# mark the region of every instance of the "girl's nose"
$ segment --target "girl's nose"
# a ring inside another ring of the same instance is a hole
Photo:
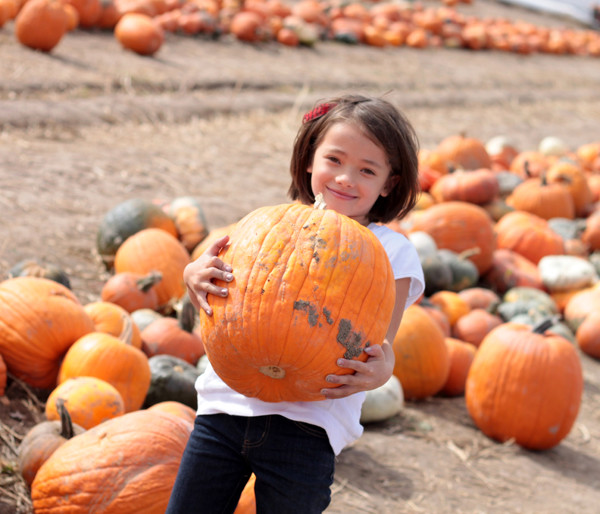
[[[336,177],[336,182],[340,185],[346,186],[349,187],[353,185],[353,181],[351,173],[347,171],[343,171],[345,172],[340,172]]]

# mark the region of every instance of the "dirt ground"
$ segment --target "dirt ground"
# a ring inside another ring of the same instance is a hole
[[[96,300],[107,275],[95,252],[95,236],[102,216],[114,205],[129,198],[168,199],[191,194],[201,199],[211,229],[230,224],[258,206],[286,202],[288,161],[299,118],[316,100],[348,90],[385,95],[407,113],[418,132],[422,148],[432,148],[446,135],[463,132],[486,140],[499,134],[510,136],[520,149],[534,149],[544,136],[558,136],[572,147],[600,138],[600,58],[515,54],[442,49],[375,48],[320,42],[313,48],[288,48],[271,44],[252,46],[223,38],[215,41],[170,34],[155,58],[145,58],[123,51],[110,33],[76,31],[67,35],[50,55],[34,52],[16,44],[11,22],[0,30],[0,276],[22,259],[31,258],[61,267],[68,273],[73,289],[82,303]],[[407,405],[401,414],[388,421],[367,427],[363,437],[339,456],[329,513],[397,513],[402,512],[453,513],[598,513],[600,502],[600,363],[582,355],[585,389],[579,416],[571,434],[556,448],[543,452],[528,452],[513,444],[499,444],[484,437],[471,421],[462,398],[437,398]],[[11,472],[11,451],[39,414],[39,400],[30,396],[14,381],[0,403],[1,438],[0,513],[30,512],[17,475]],[[573,22],[500,4],[491,0],[478,0],[460,9],[477,16],[497,16],[534,21],[545,26],[579,26]]]

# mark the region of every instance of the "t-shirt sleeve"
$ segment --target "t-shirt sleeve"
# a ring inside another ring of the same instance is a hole
[[[425,288],[425,283],[423,271],[417,251],[412,242],[402,234],[396,232],[388,227],[372,224],[368,226],[375,234],[383,245],[391,264],[395,279],[407,278],[411,279],[405,308],[407,308],[419,299]]]

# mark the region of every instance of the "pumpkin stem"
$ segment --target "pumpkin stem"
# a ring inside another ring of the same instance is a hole
[[[326,205],[323,199],[323,195],[324,194],[320,193],[316,195],[315,199],[314,208],[319,210],[323,210],[326,209]]]
[[[159,271],[152,271],[145,276],[136,281],[137,286],[140,291],[145,293],[149,291],[155,284],[162,280],[162,273]]]
[[[532,174],[530,168],[530,164],[528,160],[525,160],[523,164],[523,168],[526,176],[528,178],[532,178]]]
[[[188,333],[192,333],[196,323],[196,312],[195,308],[187,296],[186,296],[181,305],[181,309],[178,316],[178,320],[180,328]]]
[[[132,325],[133,321],[129,315],[123,315],[122,318],[123,322],[123,326],[121,332],[117,338],[122,341],[126,344],[131,345],[132,343],[133,330]]]
[[[65,400],[62,398],[57,398],[56,403],[55,402],[60,418],[61,426],[61,430],[60,434],[62,438],[69,439],[75,435],[71,417],[65,405]]]
[[[538,334],[544,334],[546,330],[547,330],[553,326],[559,321],[558,316],[550,316],[552,317],[545,318],[539,322],[534,325],[531,332]]]

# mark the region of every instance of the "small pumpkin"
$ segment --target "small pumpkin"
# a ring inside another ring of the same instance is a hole
[[[522,447],[535,450],[542,450],[554,447],[569,433],[576,419],[581,403],[583,388],[583,374],[578,354],[573,345],[563,337],[547,332],[550,324],[545,321],[533,329],[525,324],[505,323],[491,331],[478,349],[468,374],[465,395],[468,412],[479,429],[490,438],[503,442],[512,439]]]
[[[124,414],[125,410],[124,402],[118,390],[107,382],[96,377],[86,376],[70,378],[57,386],[50,394],[45,405],[45,414],[48,420],[60,420],[59,404],[63,403],[68,410],[72,421],[85,429],[89,429],[107,420]]]
[[[190,256],[184,246],[177,238],[163,230],[156,228],[146,228],[129,237],[118,249],[115,256],[114,267],[116,273],[125,272],[131,272],[145,274],[155,271],[160,272],[163,280],[155,284],[154,288],[158,297],[159,309],[168,312],[172,309],[175,302],[182,298],[186,291],[183,275],[184,268],[190,261]]]
[[[132,272],[127,272],[117,273],[111,276],[104,284],[101,291],[101,297],[102,301],[117,304],[129,313],[133,312],[140,309],[148,309],[155,310],[159,308],[158,296],[154,287],[162,278],[162,273],[155,271],[144,274]]]
[[[448,351],[450,362],[450,367],[447,379],[444,384],[439,393],[444,396],[450,397],[461,396],[464,394],[468,373],[476,352],[476,346],[470,343],[457,338],[450,337],[446,337],[445,341]]]
[[[491,313],[484,309],[478,308],[471,310],[456,321],[452,329],[452,334],[455,338],[478,347],[487,334],[494,328],[504,322],[500,316]]]
[[[109,420],[67,441],[56,450],[40,468],[31,486],[31,496],[35,512],[60,512],[66,509],[73,514],[86,514],[90,512],[90,497],[94,502],[94,509],[103,512],[142,512],[146,514],[161,514],[165,512],[183,453],[193,426],[189,421],[168,413],[159,411],[140,410]],[[110,484],[110,493],[106,494],[106,484]]]
[[[425,296],[430,296],[439,291],[449,289],[452,283],[453,277],[452,269],[447,261],[443,260],[437,251],[436,254],[430,256],[426,256],[420,259],[420,263],[423,271],[425,282]]]
[[[201,374],[195,366],[180,358],[170,355],[156,355],[148,359],[151,373],[151,381],[144,402],[144,406],[148,407],[157,403],[167,401],[176,401],[195,409],[197,406],[197,394],[194,386],[196,380]]]
[[[116,252],[119,247],[127,238],[143,229],[150,228],[159,228],[177,238],[177,230],[174,222],[168,214],[156,204],[142,198],[133,198],[124,201],[111,208],[104,216],[98,228],[96,238],[96,249],[107,269],[112,269]]]
[[[461,201],[468,202],[479,205],[483,205],[488,203],[498,196],[500,191],[498,179],[494,171],[488,168],[480,168],[471,171],[457,170],[438,178],[433,184],[429,190],[436,202],[457,201]]]
[[[458,294],[469,306],[471,310],[480,308],[492,313],[494,313],[501,300],[500,296],[494,291],[488,288],[477,286],[472,287],[461,290]]]
[[[482,277],[482,283],[497,293],[502,294],[514,287],[519,286],[535,287],[543,290],[544,286],[537,266],[527,258],[512,250],[505,248],[499,248],[494,252],[492,266]]]
[[[475,264],[468,257],[475,255],[480,251],[478,247],[458,253],[448,249],[442,249],[438,250],[438,255],[442,260],[448,264],[451,272],[452,279],[447,289],[454,292],[458,292],[464,289],[475,286],[479,279],[479,272]]]
[[[206,238],[209,233],[208,226],[202,205],[197,198],[188,196],[182,196],[174,199],[165,206],[162,207],[173,220],[177,229],[179,239],[183,244],[187,250],[191,253],[196,246]]]
[[[164,32],[160,25],[154,22],[150,16],[142,13],[127,12],[119,19],[114,28],[114,35],[123,48],[145,56],[152,56],[159,50],[164,42]]]
[[[400,413],[404,404],[404,396],[401,384],[399,380],[395,375],[391,375],[390,379],[384,384],[376,389],[367,391],[364,401],[361,408],[360,422],[363,424],[383,421],[391,418]]]
[[[404,313],[402,322],[394,339],[393,346],[395,357],[395,362],[393,374],[398,378],[402,386],[405,398],[409,400],[420,400],[436,394],[440,391],[447,379],[450,365],[448,350],[444,341],[445,337],[437,322],[419,305],[412,304]]]
[[[164,316],[157,311],[147,308],[135,310],[131,314],[131,318],[141,331],[142,331],[151,323],[158,319],[162,318]]]
[[[231,387],[245,395],[268,401],[307,401],[323,399],[320,389],[332,386],[324,379],[328,374],[347,372],[335,364],[338,358],[366,360],[365,346],[382,343],[388,329],[394,304],[395,283],[387,254],[376,236],[367,228],[333,210],[291,203],[257,209],[237,223],[231,235],[231,242],[219,256],[234,269],[234,281],[226,284],[230,291],[226,298],[210,295],[209,302],[213,310],[212,317],[200,312],[201,335],[210,361],[217,374]]]
[[[546,289],[551,292],[564,291],[585,288],[594,284],[599,280],[598,274],[592,263],[585,259],[579,257],[567,255],[549,255],[544,257],[538,262],[538,266],[542,280]]]
[[[483,142],[477,138],[467,136],[464,134],[455,134],[443,138],[439,143],[436,150],[447,165],[453,168],[461,168],[467,170],[473,170],[483,168],[490,168],[492,163],[489,155]]]
[[[125,404],[125,412],[129,412],[139,409],[143,403],[151,381],[151,372],[146,355],[139,349],[109,334],[100,332],[92,332],[74,342],[65,355],[61,365],[58,380],[59,385],[71,378],[82,376],[92,376],[102,379],[114,386],[120,393]]]
[[[563,314],[565,321],[572,330],[576,331],[587,316],[594,312],[600,311],[600,284],[595,285],[581,290],[569,298],[564,308]]]
[[[595,311],[586,316],[577,329],[575,335],[577,344],[583,353],[596,359],[600,359],[600,312]]]
[[[469,312],[470,312],[470,307],[457,292],[447,290],[443,290],[433,294],[428,299],[430,303],[442,310],[448,318],[451,328],[456,324],[458,320]]]
[[[130,339],[126,342],[137,348],[142,348],[142,342],[141,333],[138,327],[132,321],[128,312],[117,304],[105,301],[95,301],[84,305],[84,310],[94,322],[95,331],[109,334],[119,338],[124,331],[128,331],[127,335]]]
[[[52,454],[56,449],[68,440],[81,433],[86,432],[84,428],[72,422],[68,411],[64,404],[64,401],[59,400],[57,406],[60,417],[58,421],[43,421],[33,426],[26,434],[19,446],[18,451],[18,462],[19,470],[25,481],[30,487],[39,469],[42,465]]]
[[[556,182],[549,183],[546,179],[545,174],[540,177],[529,178],[515,187],[513,191],[506,199],[507,204],[517,210],[532,213],[546,220],[555,217],[563,217],[569,219],[575,219],[575,206],[572,195],[567,187],[564,183]]]
[[[15,19],[15,35],[18,41],[25,46],[37,50],[48,52],[55,48],[62,39],[68,29],[68,16],[60,0],[28,0],[19,11]]]
[[[433,237],[439,249],[446,248],[458,253],[475,248],[479,249],[478,253],[469,257],[476,266],[480,274],[484,273],[492,266],[493,253],[496,248],[496,239],[493,223],[490,217],[482,207],[467,202],[451,201],[436,204],[425,210],[412,212],[409,220],[411,225],[410,232],[419,231],[425,231]]]
[[[177,318],[169,317],[162,317],[149,324],[140,334],[143,341],[143,351],[149,357],[160,355],[168,355],[177,357],[192,365],[196,364],[198,360],[206,352],[200,335],[194,331],[196,320],[196,311],[190,301],[184,301]]]

